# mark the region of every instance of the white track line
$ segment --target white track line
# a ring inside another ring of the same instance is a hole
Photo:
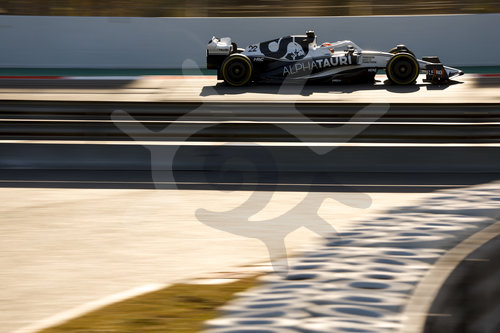
[[[259,124],[282,125],[362,125],[414,125],[445,126],[455,126],[459,125],[474,126],[483,126],[500,125],[500,122],[420,122],[393,122],[389,121],[385,122],[381,121],[303,121],[280,121],[258,120],[222,120],[218,121],[208,120],[188,120],[184,121],[170,120],[143,120],[139,121],[121,120],[93,119],[46,119],[14,118],[1,118],[0,122],[33,122],[72,123],[122,123],[134,125],[138,123],[143,124],[205,124],[213,125],[226,124]]]
[[[411,147],[500,147],[500,143],[383,143],[351,142],[342,142],[338,143],[334,142],[234,142],[212,141],[131,141],[124,140],[120,141],[107,141],[51,140],[0,140],[0,144],[47,144],[56,145],[60,144],[69,145],[125,145],[164,146],[220,146],[253,147],[257,146],[270,147],[321,147]]]
[[[138,287],[122,292],[107,296],[103,298],[83,304],[74,308],[49,317],[42,320],[21,328],[10,333],[34,333],[50,327],[56,326],[64,323],[68,321],[111,304],[115,303],[134,297],[162,289],[168,286],[167,284],[149,284]]]

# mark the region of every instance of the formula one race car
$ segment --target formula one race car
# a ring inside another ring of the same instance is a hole
[[[217,77],[232,86],[242,86],[253,81],[260,82],[280,82],[286,79],[345,83],[374,82],[375,75],[378,70],[385,70],[389,81],[398,85],[407,85],[414,84],[421,70],[426,70],[426,81],[436,84],[448,83],[450,79],[463,74],[462,70],[444,66],[436,56],[424,57],[420,60],[404,45],[399,45],[387,52],[369,51],[364,50],[351,41],[342,41],[317,45],[316,36],[313,31],[309,31],[304,35],[294,35],[250,45],[243,49],[239,48],[229,37],[221,38],[213,37],[209,42],[207,48],[207,69],[217,69]]]

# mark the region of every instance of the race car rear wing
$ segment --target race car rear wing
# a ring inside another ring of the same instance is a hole
[[[236,51],[236,44],[232,42],[230,37],[218,38],[214,36],[208,43],[206,52],[207,60],[207,69],[218,69],[226,57],[232,53]]]

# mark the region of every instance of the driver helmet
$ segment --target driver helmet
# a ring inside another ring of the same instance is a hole
[[[321,47],[325,47],[329,49],[331,53],[334,53],[334,49],[333,44],[329,42],[324,42],[326,43],[323,43],[319,46]]]

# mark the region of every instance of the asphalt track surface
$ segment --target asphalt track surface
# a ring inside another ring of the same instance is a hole
[[[259,241],[211,228],[195,217],[199,208],[222,212],[236,208],[253,196],[257,196],[256,207],[245,207],[259,220],[271,219],[295,208],[294,220],[308,219],[311,213],[318,214],[340,231],[347,230],[352,220],[424,197],[435,189],[460,187],[500,179],[500,169],[491,168],[489,172],[357,172],[280,172],[278,179],[271,173],[225,173],[221,175],[209,170],[199,171],[176,170],[173,183],[159,185],[147,170],[97,170],[59,169],[52,166],[44,169],[9,168],[0,170],[1,226],[1,267],[6,268],[0,276],[5,292],[0,306],[3,329],[13,332],[50,316],[108,295],[149,283],[169,283],[214,272],[228,272],[234,267],[268,260],[267,252]],[[279,132],[272,124],[280,121],[289,122],[303,128],[289,108],[279,111],[279,104],[290,103],[311,121],[328,126],[345,125],[356,112],[374,103],[391,105],[379,133],[365,132],[367,142],[377,135],[387,138],[399,126],[411,126],[422,134],[432,132],[427,143],[439,145],[451,140],[458,144],[492,145],[497,142],[499,90],[496,79],[480,80],[471,76],[464,76],[462,82],[446,86],[431,86],[422,82],[410,87],[390,87],[381,76],[377,85],[345,86],[256,86],[230,89],[211,77],[122,79],[118,80],[0,80],[1,144],[7,146],[22,142],[29,145],[44,142],[69,145],[117,142],[141,145],[122,135],[111,126],[110,113],[118,108],[127,111],[148,126],[165,126],[190,113],[190,122],[210,122],[218,130],[193,138],[196,143],[218,144],[234,137],[242,126],[247,126],[246,136],[239,137],[242,143],[253,143],[256,134],[266,125],[267,138],[260,136],[258,140],[296,144],[287,133]],[[309,231],[299,230],[286,239],[291,252],[317,240]],[[181,132],[149,136],[148,140],[160,143],[173,142],[193,129],[182,131],[184,124],[179,123]],[[308,206],[297,208],[304,196],[311,196],[318,202],[324,202],[320,211],[312,212]],[[308,130],[306,143],[321,143],[332,139],[326,133],[315,134]],[[341,103],[344,111],[332,121],[329,107],[324,108],[324,103]],[[385,144],[397,144],[399,139],[417,145],[417,139],[394,135]],[[367,116],[359,122],[371,125],[381,120]],[[210,116],[195,113],[201,106],[211,108]],[[470,131],[465,138],[452,133],[453,129]],[[235,215],[229,216],[220,223],[228,223]],[[54,108],[54,102],[69,103],[64,105]],[[147,116],[141,103],[148,103]],[[78,128],[83,126],[88,130],[78,133]],[[166,115],[165,101],[170,104]],[[312,105],[295,106],[297,102]]]

